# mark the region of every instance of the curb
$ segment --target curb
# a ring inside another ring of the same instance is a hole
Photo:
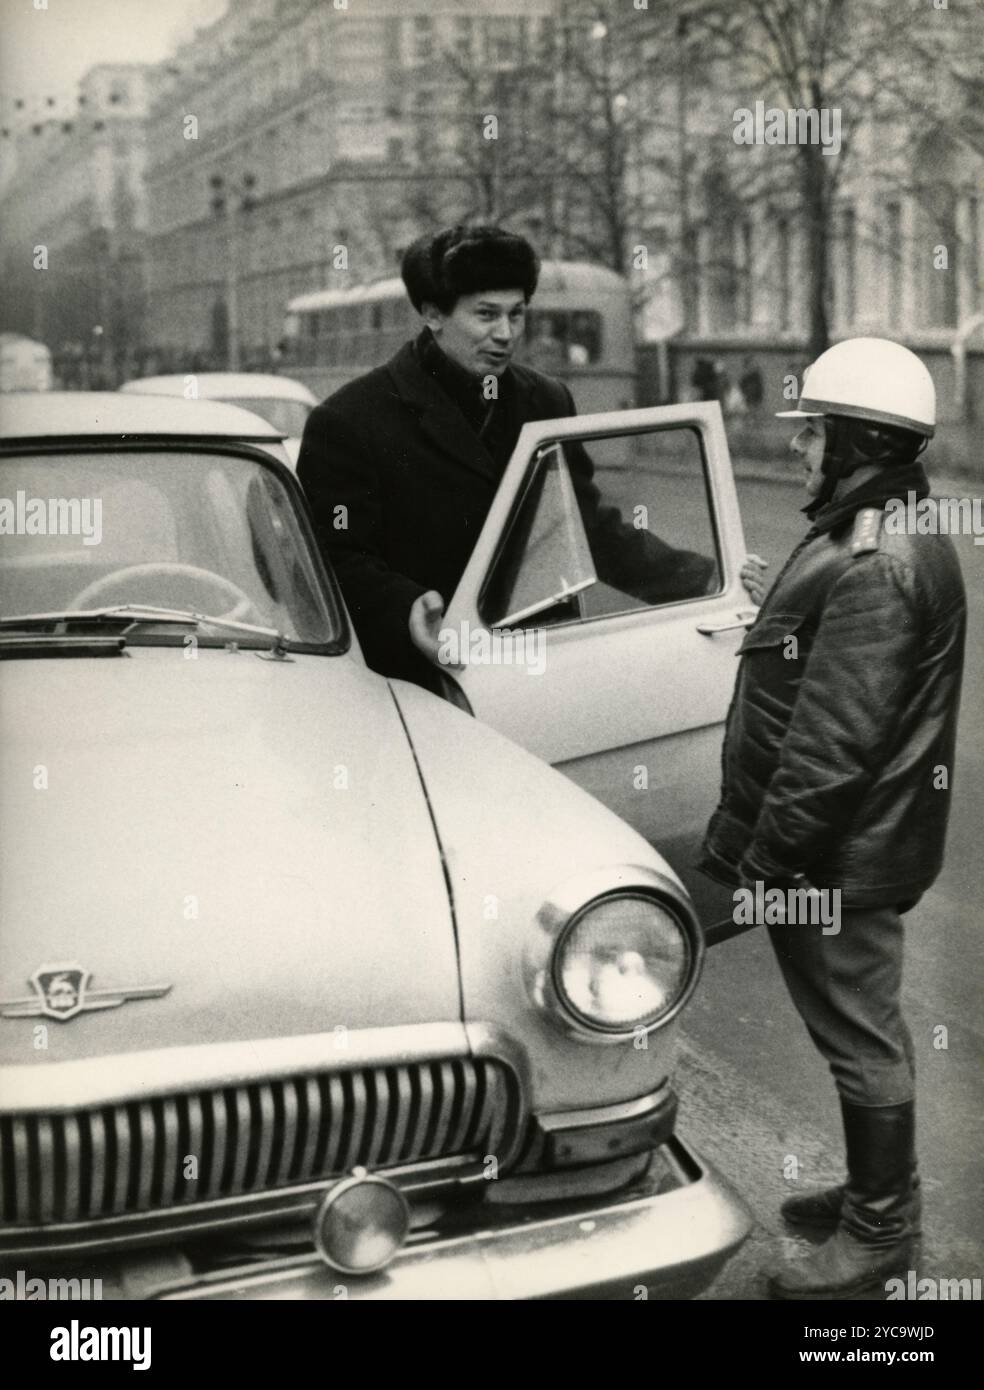
[[[801,465],[792,459],[788,462],[777,460],[755,460],[732,456],[732,464],[734,475],[737,481],[769,482],[790,487],[802,488]],[[953,473],[941,474],[930,468],[928,472],[933,496],[949,496],[980,495],[984,490],[984,480],[969,474],[963,476]]]

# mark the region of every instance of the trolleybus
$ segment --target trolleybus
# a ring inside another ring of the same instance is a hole
[[[627,408],[636,405],[636,368],[631,299],[627,281],[611,270],[588,262],[543,261],[537,292],[527,316],[523,340],[516,353],[517,359],[567,382],[580,414]],[[289,302],[285,324],[285,367],[322,399],[355,377],[385,362],[421,326],[400,279],[395,277],[343,290],[334,289],[302,294]]]

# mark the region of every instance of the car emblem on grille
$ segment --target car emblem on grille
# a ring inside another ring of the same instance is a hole
[[[0,1016],[10,1018],[45,1017],[65,1022],[83,1012],[119,1007],[130,1000],[162,997],[171,990],[170,984],[127,988],[91,990],[89,986],[93,973],[74,963],[42,965],[28,981],[36,995],[0,1001]]]

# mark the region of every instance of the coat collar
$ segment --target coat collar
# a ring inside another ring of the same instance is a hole
[[[421,430],[436,448],[494,484],[498,484],[500,473],[490,453],[471,427],[459,408],[435,378],[423,368],[415,343],[411,341],[404,344],[385,367],[401,400],[417,414]],[[522,419],[525,419],[527,400],[531,390],[530,383],[509,368]]]
[[[881,469],[878,474],[840,498],[834,500],[815,512],[811,519],[813,533],[828,533],[836,530],[852,521],[857,512],[863,508],[882,509],[890,498],[900,497],[904,499],[910,489],[920,498],[929,494],[930,486],[922,464],[915,462]]]

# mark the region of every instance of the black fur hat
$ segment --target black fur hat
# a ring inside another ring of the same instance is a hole
[[[425,302],[433,303],[443,312],[449,313],[460,296],[492,289],[521,289],[527,302],[535,292],[541,264],[532,246],[524,237],[493,225],[459,225],[420,238],[408,248],[402,259],[401,274],[411,302],[419,313]]]

